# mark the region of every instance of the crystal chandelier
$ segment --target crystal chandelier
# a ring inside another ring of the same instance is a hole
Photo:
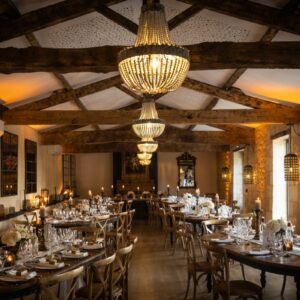
[[[139,163],[144,166],[150,165],[151,163],[151,159],[147,160],[149,159],[145,159],[143,160],[139,160]]]
[[[141,114],[139,119],[134,121],[132,125],[134,131],[136,135],[143,139],[152,139],[157,137],[161,135],[163,132],[165,128],[165,121],[161,119],[158,118],[158,115],[155,106],[154,100],[148,96],[146,96],[144,101],[142,105],[142,107]]]
[[[158,142],[153,140],[152,138],[146,139],[148,138],[144,139],[143,139],[137,143],[138,150],[141,152],[151,153],[155,152],[158,148]]]
[[[123,49],[118,55],[118,61],[119,71],[123,80],[131,90],[149,94],[167,93],[175,90],[180,87],[186,76],[190,66],[189,59],[189,51],[182,47],[176,45],[170,40],[168,25],[166,19],[163,5],[156,3],[149,4],[144,2],[141,13],[138,32],[134,46]]]
[[[139,160],[150,160],[152,157],[152,153],[142,152],[143,153],[138,153],[137,156]]]

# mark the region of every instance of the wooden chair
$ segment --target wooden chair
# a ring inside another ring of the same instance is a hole
[[[174,237],[176,235],[176,231],[175,227],[169,225],[168,218],[168,216],[171,216],[170,213],[166,213],[165,209],[164,208],[160,208],[160,216],[161,216],[163,232],[165,240],[164,241],[164,247],[166,250],[167,240],[170,234],[173,234]]]
[[[133,203],[133,200],[127,200],[126,205],[126,211],[130,211]]]
[[[26,220],[13,220],[14,224],[22,226],[25,228],[31,229],[29,228],[35,224],[36,224],[38,217],[36,212],[31,212],[23,215],[25,219]]]
[[[115,202],[111,204],[112,208],[113,208],[115,213],[117,214],[122,212],[124,204],[124,201],[118,201],[120,202]]]
[[[80,275],[82,274],[84,270],[83,266],[80,267],[73,270],[62,273],[46,276],[41,278],[39,281],[40,288],[38,293],[36,297],[37,300],[59,300],[60,288],[60,286],[62,282],[71,281],[71,284],[63,300],[70,300],[74,298],[75,293]],[[54,292],[50,287],[58,284],[58,289],[57,294],[56,296]]]
[[[219,299],[220,294],[224,300],[229,300],[231,295],[243,299],[247,299],[248,297],[261,300],[263,299],[262,288],[259,286],[249,281],[243,280],[230,280],[230,272],[229,261],[227,255],[226,249],[218,246],[209,245],[205,247],[207,248],[208,256],[212,271],[213,285],[213,300]]]
[[[209,263],[206,259],[198,260],[196,256],[195,246],[193,236],[192,234],[186,234],[185,237],[186,252],[187,262],[188,280],[186,292],[185,296],[185,300],[187,298],[189,291],[191,278],[193,281],[194,288],[193,293],[193,300],[197,299],[196,298],[196,294],[197,286],[201,278],[205,275],[209,275],[211,272],[211,268]],[[208,284],[208,289],[210,293],[210,287]]]
[[[96,300],[101,299],[111,299],[112,295],[112,278],[113,264],[116,257],[116,253],[106,258],[100,260],[92,264],[89,278],[87,286],[85,286],[77,290],[76,295],[80,299]]]
[[[117,250],[117,253],[115,267],[113,271],[112,295],[112,299],[119,299],[119,298],[127,300],[128,298],[128,271],[129,261],[132,254],[133,246],[133,244],[132,244],[128,246]]]
[[[110,242],[114,242],[116,250],[118,250],[120,246],[124,246],[125,245],[126,237],[126,227],[128,215],[128,212],[121,212],[120,214],[119,212],[117,219],[116,226],[113,230],[106,233],[106,236],[112,241]]]
[[[94,227],[79,226],[77,227],[71,227],[70,229],[79,233],[84,237],[86,241],[95,242],[96,242],[100,239],[103,240],[104,245],[102,246],[105,246],[105,240],[104,242],[105,236],[105,230],[104,228]]]
[[[131,233],[133,219],[135,211],[135,209],[128,211],[126,225],[126,230],[125,235],[126,233],[126,238],[129,237],[129,236]]]
[[[208,220],[204,220],[202,223],[203,233],[206,234],[210,234],[214,232],[221,231],[226,227],[228,226],[229,222],[228,220],[221,220],[215,219],[212,219]]]

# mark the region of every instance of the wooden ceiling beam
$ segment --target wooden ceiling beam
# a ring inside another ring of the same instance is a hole
[[[200,92],[220,98],[233,102],[250,107],[255,108],[280,108],[284,107],[283,105],[263,100],[259,98],[246,95],[239,89],[233,87],[225,89],[195,80],[187,77],[183,84],[183,86],[187,88],[195,91]]]
[[[99,4],[99,0],[67,0],[55,4],[32,11],[12,20],[4,21],[0,21],[0,41],[11,39],[29,33],[51,26],[58,24],[71,19],[76,18],[88,13],[95,11],[95,7]],[[125,0],[103,0],[101,3],[104,5],[110,5],[118,3]]]
[[[256,23],[281,30],[297,34],[300,34],[300,19],[298,14],[291,13],[282,9],[272,7],[254,2],[245,0],[179,0],[191,5],[198,4],[203,5],[207,8],[217,12]]]
[[[41,144],[47,145],[56,144],[67,144],[78,143],[82,144],[91,143],[120,142],[137,142],[138,138],[131,129],[125,132],[118,130],[106,130],[98,132],[94,131],[85,132],[85,131],[62,132],[48,133],[40,133],[40,138]],[[229,144],[234,145],[243,143],[250,144],[254,144],[254,132],[248,133],[248,132],[240,134],[234,134],[226,132],[208,132],[204,131],[194,132],[187,132],[183,130],[177,130],[170,127],[167,127],[164,133],[156,140],[161,141],[185,142],[189,143]]]
[[[90,84],[76,89],[67,89],[55,91],[49,97],[26,104],[18,106],[11,110],[17,111],[26,110],[36,111],[40,110],[63,103],[70,101],[74,101],[79,98],[101,91],[115,86],[116,85],[121,83],[121,78],[119,75],[112,77]]]
[[[40,48],[35,47],[21,48],[0,48],[0,73],[33,72],[56,72],[61,73],[90,71],[88,72],[106,72],[117,71],[117,54],[124,47],[120,46],[105,46],[96,48],[66,49]],[[286,68],[295,69],[300,68],[300,42],[275,42],[271,43],[257,42],[242,43],[224,42],[206,42],[201,44],[185,46],[190,50],[191,58],[191,70],[219,69],[238,68]]]
[[[212,123],[216,124],[257,123],[268,123],[281,124],[296,123],[300,122],[300,110],[295,108],[291,109],[285,108],[280,109],[252,109],[234,110],[236,109],[206,111],[202,110],[176,110],[175,114],[173,109],[168,109],[158,110],[159,116],[169,124],[208,124]],[[69,110],[59,111],[18,111],[8,110],[3,113],[3,120],[8,124],[23,125],[66,124],[70,125],[99,124],[129,124],[135,119],[139,117],[139,110],[120,110],[90,111],[73,111]]]
[[[62,150],[63,154],[82,153],[92,153],[107,152],[105,153],[114,152],[126,152],[124,151],[136,152],[137,148],[136,143],[127,143],[117,142],[115,143],[96,144],[84,145],[63,145]],[[169,143],[163,142],[165,143],[160,143],[158,148],[158,152],[183,152],[181,151],[197,152],[201,151],[206,152],[206,151],[211,152],[220,152],[227,151],[231,148],[227,145],[214,145],[194,143]]]

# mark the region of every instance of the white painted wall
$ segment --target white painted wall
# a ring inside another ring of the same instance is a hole
[[[111,188],[110,188],[113,183],[113,157],[112,153],[93,153],[89,154],[76,154],[76,169],[77,193],[82,197],[88,197],[88,189],[92,190],[93,194],[99,194],[103,185],[105,194],[111,194]]]
[[[25,195],[27,199],[33,198],[37,194],[39,194],[42,188],[49,188],[50,194],[54,194],[54,188],[56,185],[58,194],[61,190],[62,186],[62,160],[61,155],[53,155],[54,149],[57,149],[57,146],[42,146],[38,144],[37,152],[37,193]],[[15,207],[16,212],[20,210],[24,198],[25,176],[25,139],[29,139],[38,143],[39,139],[37,131],[28,126],[22,126],[10,125],[5,127],[5,131],[18,135],[18,196],[0,197],[0,204],[4,204],[7,210],[11,206]]]
[[[208,193],[213,193],[217,191],[217,158],[215,152],[200,152],[194,153],[192,152],[191,154],[196,157],[196,169],[195,173],[197,185],[200,189],[201,195]],[[170,186],[170,193],[175,194],[178,183],[178,171],[177,162],[176,158],[183,153],[177,152],[158,152],[158,191],[166,192],[168,183]],[[180,193],[188,191],[187,189],[182,189]]]

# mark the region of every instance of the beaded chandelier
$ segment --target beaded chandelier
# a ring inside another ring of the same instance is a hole
[[[143,153],[138,153],[137,156],[139,160],[150,160],[152,157],[152,153],[151,153],[141,152]]]
[[[298,157],[297,155],[293,153],[288,153],[290,154],[285,155],[284,160],[284,171],[285,181],[299,181],[299,164]]]
[[[158,118],[158,114],[156,110],[154,100],[150,98],[146,97],[142,105],[142,108],[140,118],[137,120],[133,121],[132,127],[136,135],[143,139],[152,139],[157,137],[161,135],[163,132],[165,128],[165,121],[161,119]],[[149,151],[145,151],[143,152],[147,152]]]
[[[147,159],[143,160],[139,160],[139,163],[144,166],[150,165],[151,163],[151,159],[147,160]]]
[[[147,139],[146,137],[145,139],[143,139],[137,143],[138,150],[141,152],[151,153],[155,152],[158,148],[158,142],[153,140],[152,138]]]
[[[188,49],[175,45],[170,39],[168,26],[163,5],[157,3],[145,4],[142,7],[137,37],[134,46],[123,49],[118,55],[118,61],[119,71],[124,82],[131,90],[149,94],[167,93],[175,90],[180,87],[186,76],[190,65],[189,60],[190,58]]]

